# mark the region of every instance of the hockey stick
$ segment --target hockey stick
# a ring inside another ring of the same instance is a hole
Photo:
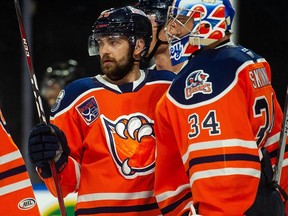
[[[14,0],[15,7],[19,26],[20,31],[23,45],[24,51],[26,57],[26,61],[27,63],[30,76],[30,79],[37,109],[40,122],[40,123],[44,123],[47,124],[47,122],[41,99],[39,90],[32,62],[32,58],[30,53],[29,50],[28,42],[25,31],[21,12],[19,2],[18,0]],[[61,189],[56,169],[54,160],[50,160],[50,166],[57,194],[58,201],[60,209],[61,214],[62,216],[66,216],[66,211],[63,198]]]
[[[285,148],[286,148],[286,142],[288,134],[288,86],[287,86],[285,103],[284,108],[282,127],[280,135],[278,152],[277,156],[277,160],[274,169],[274,180],[278,183],[280,184],[281,173],[283,164]]]

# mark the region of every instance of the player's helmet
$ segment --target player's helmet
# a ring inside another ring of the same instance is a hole
[[[192,30],[187,34],[179,38],[171,35],[167,31],[167,35],[170,39],[170,45],[172,42],[173,49],[175,52],[175,44],[181,42],[181,47],[186,46],[181,51],[181,55],[178,49],[178,56],[186,57],[182,61],[187,59],[189,55],[197,50],[209,45],[225,36],[225,34],[231,34],[231,27],[235,12],[229,0],[175,0],[172,5],[169,9],[167,20],[173,20],[181,24],[185,28],[186,23],[182,23],[177,19],[181,16],[185,16],[190,18],[189,19],[193,18],[194,22]],[[189,39],[190,47],[187,47],[188,41]],[[191,45],[195,47],[191,48]]]
[[[136,7],[144,11],[147,15],[152,14],[154,14],[156,17],[156,21],[157,23],[161,30],[161,28],[164,24],[166,21],[168,7],[172,5],[173,0],[139,0],[138,4],[136,4]]]
[[[143,38],[145,43],[145,47],[142,53],[142,57],[148,52],[149,48],[152,38],[152,27],[149,19],[145,13],[140,10],[130,6],[120,8],[115,9],[113,8],[109,9],[102,12],[92,28],[92,34],[89,38],[88,50],[90,56],[99,55],[99,47],[96,38],[107,35],[108,36],[112,35],[116,35],[127,36],[130,43],[134,49],[137,38]]]
[[[44,79],[45,80],[58,80],[62,82],[65,85],[74,80],[83,76],[84,74],[83,70],[80,67],[79,69],[78,63],[76,60],[72,59],[68,59],[67,61],[60,61],[56,62],[47,68],[45,72]]]
[[[150,15],[155,16],[155,20],[158,25],[157,27],[156,38],[157,41],[153,49],[149,55],[147,60],[149,61],[153,56],[161,44],[167,44],[167,41],[162,41],[159,37],[159,33],[164,26],[165,22],[166,22],[168,9],[172,4],[173,0],[139,0],[139,1],[136,5],[136,7],[143,11],[148,15]]]
[[[43,79],[41,83],[41,89],[40,93],[43,98],[48,99],[49,95],[55,95],[55,100],[59,92],[59,90],[63,89],[66,85],[74,80],[75,80],[84,76],[84,69],[80,68],[77,61],[72,59],[70,59],[66,61],[58,61],[53,64],[46,69]],[[54,88],[57,83],[58,88]],[[55,90],[55,93],[51,93],[54,92]]]

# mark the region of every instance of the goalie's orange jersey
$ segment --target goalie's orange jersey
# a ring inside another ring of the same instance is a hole
[[[108,83],[99,75],[95,77],[82,79],[74,82],[62,91],[52,111],[51,122],[55,124],[65,132],[71,152],[68,164],[59,176],[64,196],[72,192],[78,192],[76,215],[152,215],[161,215],[154,194],[155,145],[154,126],[154,115],[156,103],[168,88],[175,74],[167,71],[142,71],[141,76],[137,81],[119,86]],[[55,195],[53,183],[50,178],[45,180],[48,187]]]
[[[40,214],[31,183],[24,161],[20,152],[18,148],[15,144],[10,135],[6,129],[6,123],[1,111],[0,109],[0,143],[1,147],[0,156],[0,201],[1,205],[0,210],[0,215],[23,216],[36,216],[40,215]]]
[[[275,164],[283,114],[271,85],[271,72],[267,61],[250,50],[233,45],[229,45],[214,49],[202,51],[191,59],[181,72],[177,75],[168,91],[159,102],[156,109],[155,130],[157,143],[155,179],[155,194],[163,213],[174,216],[181,212],[177,208],[181,202],[184,208],[198,209],[198,214],[206,216],[226,216],[230,215],[237,216],[244,215],[245,211],[254,203],[260,177],[260,162],[261,156],[257,151],[263,146],[268,149],[271,157],[272,164]],[[286,148],[281,183],[282,188],[288,191],[288,159],[287,146]],[[186,196],[192,192],[193,199],[187,200]]]

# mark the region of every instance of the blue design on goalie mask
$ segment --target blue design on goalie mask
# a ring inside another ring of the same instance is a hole
[[[189,35],[185,35],[185,36],[180,39],[182,40],[176,41],[178,40],[174,40],[169,44],[169,48],[171,63],[172,65],[176,65],[189,59],[190,53],[188,52],[189,53],[184,52],[186,51],[188,46],[189,46]]]
[[[169,43],[173,46],[183,39],[182,45],[187,41],[187,37],[189,37],[190,46],[186,46],[186,49],[182,49],[182,53],[183,59],[179,58],[177,62],[175,61],[171,64],[178,64],[188,59],[186,56],[190,51],[190,55],[194,52],[204,47],[209,45],[225,36],[229,32],[231,32],[231,27],[235,12],[229,0],[175,0],[171,7],[169,8],[167,20],[166,33],[169,39]],[[180,27],[185,30],[186,34],[175,35],[169,34],[168,30],[171,24],[173,22]],[[187,25],[194,26],[189,28],[190,27]]]

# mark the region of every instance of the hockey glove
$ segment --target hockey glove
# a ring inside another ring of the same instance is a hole
[[[67,164],[68,160],[68,155],[70,154],[70,150],[68,146],[65,134],[55,125],[51,124],[46,124],[40,123],[33,128],[30,133],[28,143],[28,155],[31,162],[36,165],[38,170],[40,174],[43,178],[48,178],[52,176],[49,161],[54,160],[56,169],[59,174],[64,168]]]

